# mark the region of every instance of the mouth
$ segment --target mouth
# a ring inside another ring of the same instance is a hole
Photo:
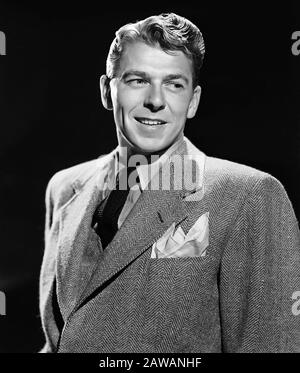
[[[150,126],[158,126],[166,124],[167,122],[163,120],[159,119],[154,119],[142,117],[135,117],[135,121],[136,119],[139,123]]]

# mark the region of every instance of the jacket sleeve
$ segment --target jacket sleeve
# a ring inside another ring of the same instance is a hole
[[[48,336],[45,330],[45,326],[43,322],[43,318],[44,304],[46,300],[45,298],[46,294],[43,293],[43,286],[44,278],[45,274],[48,254],[46,249],[47,245],[46,245],[51,227],[52,223],[53,207],[53,202],[51,193],[52,183],[52,178],[48,184],[46,189],[45,200],[45,208],[46,212],[45,219],[45,226],[44,235],[45,249],[42,266],[40,276],[40,292],[39,290],[40,311],[42,320],[42,324],[45,336]],[[52,353],[51,345],[46,337],[46,342],[42,349],[38,353]]]
[[[290,201],[283,187],[278,180],[268,175],[260,179],[249,193],[242,207],[228,236],[227,243],[222,256],[219,280],[222,340],[223,352],[300,352],[300,315],[295,312],[295,299],[300,289],[300,236],[298,223]]]

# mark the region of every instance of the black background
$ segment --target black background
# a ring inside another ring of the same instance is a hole
[[[43,341],[38,308],[38,279],[43,250],[44,208],[44,195],[47,182],[56,171],[96,157],[111,150],[117,145],[112,114],[101,106],[98,79],[105,71],[106,56],[115,31],[124,24],[155,14],[172,11],[186,17],[199,26],[206,42],[206,55],[201,76],[202,96],[197,117],[187,123],[185,135],[206,154],[249,165],[270,173],[282,182],[293,204],[298,220],[300,216],[300,145],[299,110],[300,56],[293,56],[291,35],[293,31],[300,30],[300,14],[295,2],[266,3],[261,1],[235,3],[231,2],[186,2],[180,6],[160,2],[160,6],[148,3],[130,4],[97,4],[52,2],[48,5],[31,2],[20,4],[13,1],[0,1],[0,30],[6,33],[7,56],[0,56],[0,240],[0,289],[6,293],[7,315],[0,317],[0,352],[36,352],[42,347]]]

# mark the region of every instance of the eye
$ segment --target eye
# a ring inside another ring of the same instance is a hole
[[[170,86],[171,89],[176,90],[180,90],[184,88],[184,85],[178,82],[174,81],[170,81],[165,83],[169,86]]]
[[[139,87],[144,85],[148,83],[147,82],[145,79],[139,78],[134,78],[136,79],[131,79],[126,82],[129,85],[135,87]]]

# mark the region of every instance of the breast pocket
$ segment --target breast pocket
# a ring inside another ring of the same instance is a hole
[[[159,283],[161,281],[168,285],[170,288],[174,286],[182,288],[187,286],[192,282],[190,281],[204,282],[209,280],[209,278],[213,277],[216,263],[212,257],[208,255],[201,257],[188,257],[172,258],[174,257],[166,258],[150,258],[146,270],[149,286],[156,287]]]
[[[148,259],[145,270],[145,284],[144,284],[146,300],[153,304],[159,304],[163,298],[162,304],[168,305],[172,304],[176,307],[179,298],[190,299],[197,297],[204,297],[207,295],[211,296],[212,290],[216,285],[217,281],[218,263],[213,257],[207,255],[203,257],[192,257]]]
[[[139,315],[143,318],[145,326],[147,324],[147,331],[151,330],[163,338],[175,328],[181,329],[186,324],[190,324],[194,319],[198,319],[208,312],[208,308],[212,309],[211,304],[218,304],[218,299],[217,280],[218,266],[217,261],[209,255],[202,257],[196,257],[149,259],[145,262],[143,294]]]

